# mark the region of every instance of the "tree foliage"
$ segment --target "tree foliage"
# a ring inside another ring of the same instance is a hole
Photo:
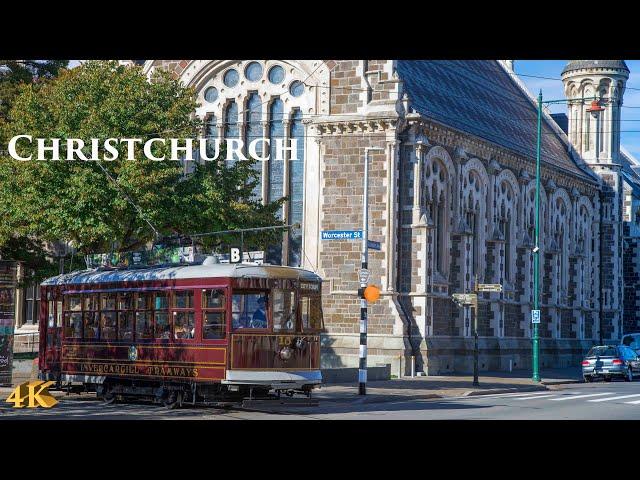
[[[183,164],[174,160],[154,161],[144,158],[141,144],[136,147],[136,161],[126,161],[126,145],[117,145],[120,155],[117,161],[17,161],[5,156],[0,161],[0,246],[11,238],[26,237],[48,242],[59,240],[70,242],[81,253],[135,250],[154,238],[152,225],[163,235],[184,235],[188,233],[278,224],[276,215],[281,202],[264,205],[251,195],[257,180],[251,161],[239,161],[229,165],[222,160],[196,164],[194,173],[185,177]],[[71,70],[62,71],[59,76],[41,84],[24,84],[14,101],[4,128],[5,139],[24,134],[39,138],[80,138],[89,146],[92,138],[99,139],[100,146],[107,138],[138,138],[145,141],[151,138],[197,138],[202,128],[201,121],[195,117],[196,97],[192,90],[183,86],[167,72],[159,70],[149,82],[139,67],[124,66],[108,61],[91,61]],[[154,155],[168,155],[169,142],[165,145],[154,143]],[[254,237],[253,242],[264,247],[277,235]],[[22,151],[26,154],[35,153],[35,143]]]

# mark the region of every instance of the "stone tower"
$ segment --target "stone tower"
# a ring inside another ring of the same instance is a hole
[[[622,258],[623,214],[622,209],[623,189],[620,160],[620,126],[621,108],[626,82],[629,76],[629,69],[623,60],[573,60],[566,65],[562,72],[565,94],[568,100],[568,137],[575,150],[602,180],[603,191],[600,198],[600,223],[597,227],[596,237],[601,241],[592,246],[595,255],[599,256],[601,294],[597,300],[600,307],[600,341],[619,339],[621,332],[623,300],[623,265]]]

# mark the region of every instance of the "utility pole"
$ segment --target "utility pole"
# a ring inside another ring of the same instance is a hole
[[[367,300],[364,295],[364,290],[367,286],[369,277],[368,266],[368,185],[369,163],[369,151],[385,151],[380,147],[367,147],[365,150],[363,208],[363,229],[361,259],[361,271],[359,276],[361,304],[360,313],[360,335],[359,358],[359,370],[358,374],[359,386],[359,395],[366,395],[367,369],[367,333],[368,321]]]
[[[540,168],[541,146],[541,129],[543,97],[540,89],[538,100],[537,133],[536,160],[536,178],[535,211],[535,240],[533,252],[534,270],[534,280],[533,284],[534,292],[534,311],[539,310],[539,246],[540,202]],[[539,336],[538,323],[533,323],[532,344],[532,380],[535,382],[540,382],[539,367]]]
[[[473,386],[479,386],[479,379],[478,364],[479,356],[478,333],[478,295],[479,291],[478,289],[477,272],[474,278],[474,289],[475,297],[473,302],[474,320],[474,375]]]

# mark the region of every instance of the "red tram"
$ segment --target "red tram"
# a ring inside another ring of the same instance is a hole
[[[43,282],[40,315],[40,343],[39,366],[41,379],[57,381],[58,386],[95,391],[107,402],[126,397],[144,397],[171,407],[187,403],[217,403],[247,398],[279,398],[283,393],[290,397],[297,392],[311,397],[311,390],[322,383],[320,367],[320,333],[323,328],[321,302],[321,278],[312,272],[292,267],[245,264],[220,264],[209,256],[202,264],[140,268],[87,270],[54,277]]]

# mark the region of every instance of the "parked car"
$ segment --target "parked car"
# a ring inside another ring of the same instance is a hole
[[[633,381],[634,375],[640,374],[640,358],[636,352],[630,347],[623,345],[607,345],[603,346],[594,346],[586,355],[582,362],[582,369],[583,377],[585,382],[590,382],[597,378],[602,378],[606,381],[610,381],[614,377],[622,377],[626,381]]]
[[[621,345],[627,346],[633,349],[636,353],[640,355],[640,333],[631,333],[623,335],[621,342],[620,341]]]

